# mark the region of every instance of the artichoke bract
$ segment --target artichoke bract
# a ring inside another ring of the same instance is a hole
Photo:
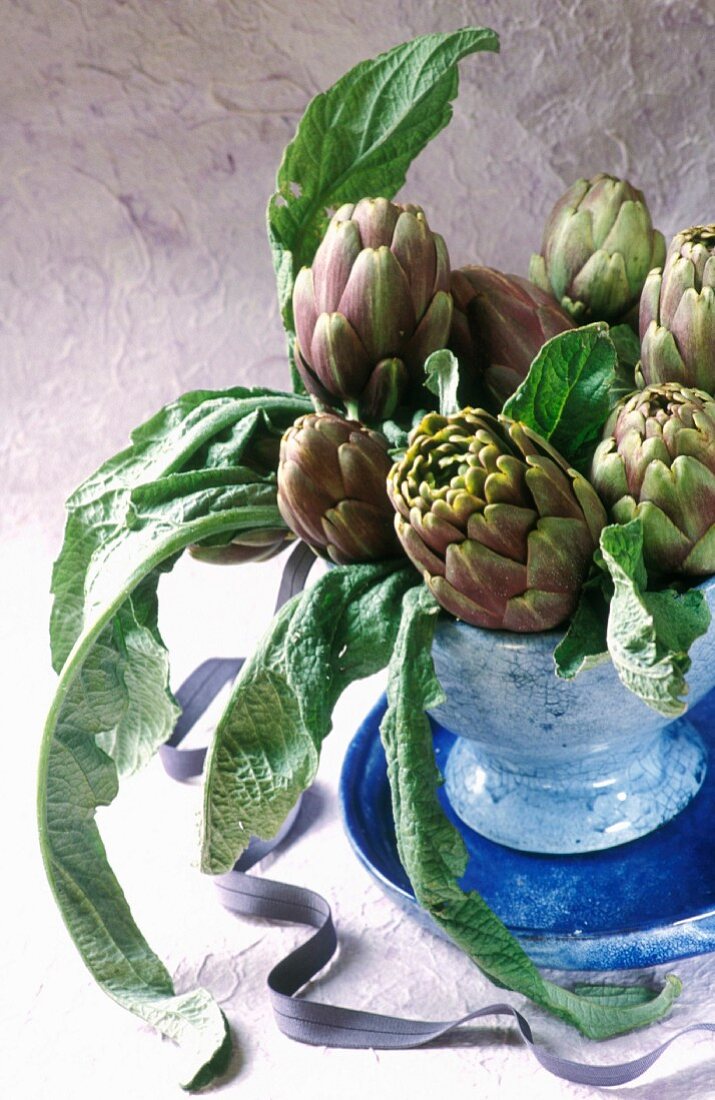
[[[433,351],[446,347],[453,305],[449,291],[449,257],[442,237],[430,230],[423,209],[413,204],[399,205],[379,197],[341,206],[332,218],[310,268],[301,269],[294,285],[293,306],[297,338],[295,349],[297,367],[308,391],[329,406],[341,403],[361,418],[374,421],[386,418],[423,383],[423,362]]]
[[[625,400],[614,411],[592,461],[591,479],[616,522],[625,523],[639,516],[642,520],[645,564],[649,570],[658,574],[706,575],[715,573],[715,399],[705,392],[672,382],[648,387]]]
[[[278,506],[285,521],[294,533],[305,541],[319,554],[338,564],[360,563],[398,556],[401,552],[393,527],[393,512],[387,496],[385,480],[391,465],[386,438],[360,424],[329,413],[318,413],[301,416],[282,438],[278,471]]]
[[[467,266],[451,273],[453,314],[449,345],[460,361],[460,381],[466,404],[484,403],[494,411],[498,411],[526,377],[532,362],[544,343],[561,332],[574,327],[574,322],[551,295],[525,279],[481,266]]]
[[[641,375],[646,384],[670,381],[701,388],[711,393],[715,390],[715,224],[689,228],[677,234],[670,244],[663,269],[652,270],[646,281],[640,304],[639,324],[641,343]]]
[[[543,289],[552,293],[568,313],[580,324],[601,320],[611,322],[623,319],[638,303],[647,275],[652,268],[662,265],[665,255],[665,242],[662,234],[654,228],[643,194],[626,181],[600,173],[592,179],[578,179],[556,203],[546,224],[540,254],[532,255],[528,277]]]
[[[388,480],[388,492],[396,511],[396,529],[403,547],[439,603],[452,614],[472,625],[521,632],[543,631],[564,622],[574,611],[607,515],[593,487],[546,442],[522,423],[492,416],[483,410],[467,408],[449,417],[429,413],[411,435],[406,455],[392,467]]]

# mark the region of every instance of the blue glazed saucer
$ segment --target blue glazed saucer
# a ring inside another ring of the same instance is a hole
[[[470,860],[461,886],[477,890],[515,935],[536,964],[553,968],[603,970],[649,966],[715,950],[715,691],[711,693],[688,714],[709,749],[711,764],[702,787],[688,807],[657,831],[619,847],[576,855],[537,855],[504,847],[479,835],[463,823],[452,810],[442,789],[439,794],[444,809],[465,840]],[[384,696],[363,722],[349,748],[342,769],[340,792],[345,828],[358,857],[392,897],[409,913],[437,928],[417,904],[397,853],[385,759],[378,730],[386,706]],[[442,773],[455,737],[432,721],[436,758]]]

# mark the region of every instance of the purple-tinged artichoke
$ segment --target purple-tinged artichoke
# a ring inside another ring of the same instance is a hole
[[[448,417],[429,413],[412,433],[406,455],[393,466],[388,479],[388,492],[396,511],[396,530],[404,548],[440,605],[471,625],[522,632],[544,631],[563,622],[573,613],[606,517],[594,488],[547,443],[526,426],[503,417],[498,420],[482,410],[468,408]]]
[[[626,181],[600,173],[591,180],[578,179],[556,203],[546,224],[540,254],[533,254],[528,275],[532,281],[553,295],[578,324],[601,320],[611,322],[622,320],[637,305],[649,270],[664,263],[665,247],[663,235],[654,228],[643,194]]]
[[[481,401],[497,413],[527,376],[531,363],[545,342],[575,325],[569,316],[548,293],[523,278],[480,266],[468,266],[452,272],[451,285],[454,306],[449,345],[460,361],[460,383],[466,404]]]
[[[591,479],[615,522],[623,523],[640,516],[643,526],[645,564],[650,571],[659,574],[709,575],[715,572],[715,399],[706,392],[666,382],[634,394],[616,407],[593,458]]]
[[[308,391],[328,405],[343,404],[352,413],[372,422],[387,418],[422,385],[424,360],[434,351],[446,347],[453,307],[449,290],[449,259],[443,239],[431,230],[420,206],[395,204],[383,198],[363,199],[355,204],[345,204],[337,210],[316,253],[312,266],[301,270],[294,285],[293,306],[297,337],[295,350],[297,366]]]
[[[391,465],[385,438],[379,433],[330,413],[317,413],[302,416],[285,433],[282,440],[278,473],[278,506],[285,521],[294,533],[305,541],[319,554],[338,564],[351,564],[399,556],[401,551],[393,528],[393,512],[386,494],[386,477]]]
[[[641,375],[646,385],[669,381],[678,382],[685,386],[698,387],[710,393],[715,392],[715,224],[689,228],[677,234],[669,245],[664,268],[651,271],[646,281],[640,304],[639,326],[641,341]]]

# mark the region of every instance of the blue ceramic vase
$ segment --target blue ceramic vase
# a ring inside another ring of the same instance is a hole
[[[444,618],[437,628],[433,649],[436,672],[448,699],[430,715],[457,738],[446,765],[446,793],[455,811],[463,821],[485,837],[521,851],[562,854],[592,851],[619,845],[651,832],[678,814],[698,792],[707,769],[706,751],[697,731],[685,716],[674,721],[660,716],[622,686],[610,661],[582,673],[570,682],[557,678],[552,655],[560,633],[522,634],[485,630]],[[688,704],[690,708],[715,686],[715,625],[691,647]],[[715,576],[699,585],[715,613]]]

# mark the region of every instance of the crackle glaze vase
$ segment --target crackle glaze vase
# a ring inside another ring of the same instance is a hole
[[[658,715],[621,684],[610,660],[582,673],[569,682],[555,675],[553,653],[560,633],[524,634],[484,630],[445,618],[437,628],[433,649],[436,672],[448,699],[430,713],[432,718],[457,737],[446,766],[446,793],[456,813],[469,826],[490,839],[519,850],[559,854],[587,852],[622,844],[651,832],[679,813],[697,793],[707,768],[706,749],[687,715],[674,720]],[[715,687],[715,623],[691,648],[692,665],[687,675],[689,708]],[[715,580],[712,576],[700,585],[715,616]]]

